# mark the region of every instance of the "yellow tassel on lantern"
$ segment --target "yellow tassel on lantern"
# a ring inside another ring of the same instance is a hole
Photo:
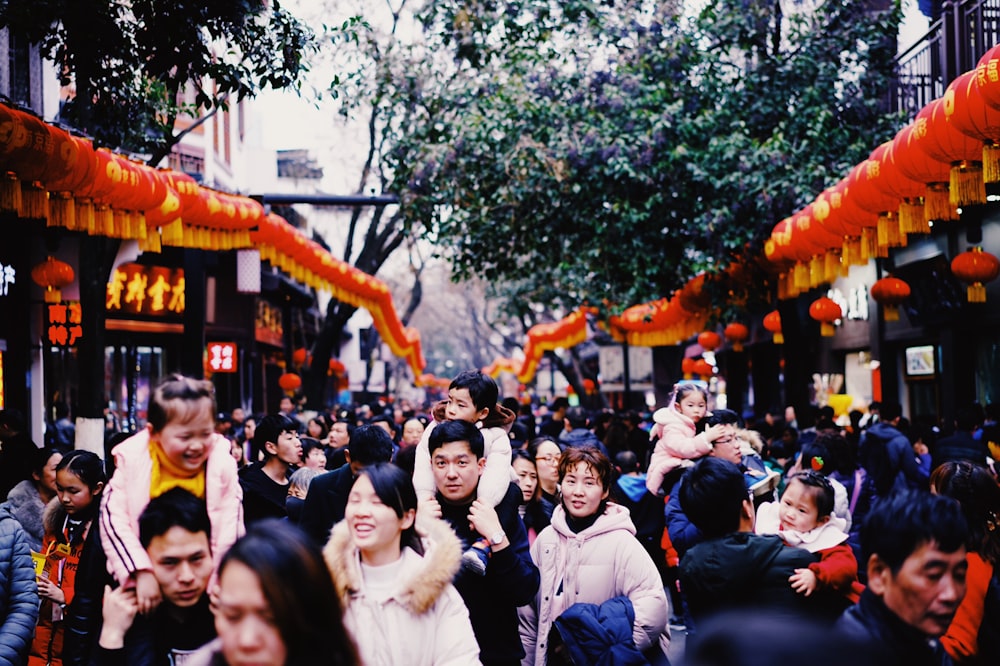
[[[961,161],[952,163],[950,173],[950,192],[949,201],[952,206],[960,207],[986,203],[985,183],[983,176],[983,163],[976,161]]]
[[[865,263],[870,259],[878,257],[876,237],[876,230],[871,227],[865,227],[862,229],[861,244],[861,256]]]
[[[830,337],[834,336],[835,332],[835,327],[833,323],[827,322],[821,322],[820,328],[820,332],[822,337]]]
[[[839,253],[831,250],[824,255],[824,282],[831,283],[835,281],[841,274],[842,268],[841,258]]]
[[[905,241],[902,237],[900,231],[900,225],[898,216],[892,212],[886,212],[879,215],[877,225],[877,231],[878,245],[888,247],[899,247],[905,245]]]
[[[976,282],[971,284],[970,284],[967,290],[967,301],[971,303],[986,303],[986,289],[984,284],[980,282]]]
[[[902,200],[899,210],[899,222],[900,232],[905,234],[924,233],[930,233],[930,227],[925,217],[924,204],[923,197],[914,199],[906,199]]]
[[[94,209],[93,228],[88,228],[88,233],[92,235],[97,235],[112,236],[114,227],[113,213],[110,207],[106,204],[95,204]]]
[[[1000,182],[1000,144],[990,141],[984,144],[983,153],[983,179],[984,183],[995,183]]]
[[[822,256],[818,255],[815,255],[810,258],[809,265],[809,284],[810,288],[814,288],[823,283],[824,273],[824,261]]]
[[[15,173],[7,171],[0,181],[0,212],[19,214],[22,203],[21,182]]]
[[[21,207],[19,213],[21,217],[32,219],[47,219],[48,215],[48,194],[40,182],[28,182],[26,181],[21,183]]]
[[[797,261],[793,269],[793,283],[796,290],[801,292],[810,289],[810,284],[809,269],[807,265]]]
[[[927,187],[925,194],[925,219],[929,224],[938,221],[956,221],[958,218],[955,206],[950,203],[949,188],[949,183],[930,183]]]
[[[883,306],[883,317],[885,321],[897,321],[900,319],[899,312],[899,307],[896,305],[887,304]]]
[[[49,202],[49,226],[53,226],[65,228],[71,230],[75,229],[76,225],[75,206],[71,193],[67,192],[51,192]]]

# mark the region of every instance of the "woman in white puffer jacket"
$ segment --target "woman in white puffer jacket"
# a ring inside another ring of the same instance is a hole
[[[664,652],[670,638],[667,626],[668,604],[659,572],[649,555],[635,537],[635,528],[626,508],[607,501],[612,480],[612,466],[607,456],[592,447],[570,447],[565,450],[559,463],[561,502],[554,511],[551,524],[538,535],[531,547],[532,558],[539,568],[541,579],[539,591],[533,603],[519,609],[520,633],[526,656],[522,663],[526,666],[544,666],[547,658],[549,631],[554,620],[572,605],[578,603],[600,604],[615,597],[627,596],[635,613],[632,636],[635,647],[644,652],[658,645]]]
[[[349,496],[344,519],[335,526],[323,552],[344,610],[344,623],[357,644],[362,662],[367,666],[394,666],[400,664],[416,666],[462,666],[479,664],[479,651],[465,603],[450,582],[459,568],[462,550],[460,542],[448,524],[438,518],[416,519],[417,499],[410,476],[391,463],[379,463],[365,467],[356,480]]]

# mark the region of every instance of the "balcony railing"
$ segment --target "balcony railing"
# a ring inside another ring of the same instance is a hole
[[[901,112],[906,118],[911,119],[928,103],[944,95],[947,85],[959,75],[974,68],[982,55],[1000,41],[1000,0],[966,0],[961,2],[944,2],[941,16],[932,23],[927,33],[911,47],[897,57],[896,84],[891,90],[890,108]]]

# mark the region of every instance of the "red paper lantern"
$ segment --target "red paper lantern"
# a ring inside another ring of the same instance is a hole
[[[48,256],[46,260],[32,268],[31,277],[38,285],[45,289],[44,299],[46,303],[58,303],[61,299],[61,289],[74,281],[75,275],[73,268],[67,263]]]
[[[705,379],[713,377],[715,368],[709,362],[702,358],[694,360],[693,372]]]
[[[898,306],[910,296],[911,291],[909,286],[904,280],[889,276],[876,281],[870,289],[870,294],[877,302],[883,306],[884,317],[885,321],[899,321],[899,315]]]
[[[942,97],[926,105],[916,116],[914,134],[920,147],[932,158],[950,165],[950,177],[949,200],[951,204],[958,207],[985,203],[986,199],[982,168],[982,143],[962,133],[950,123],[945,115],[945,103]]]
[[[982,144],[983,178],[986,184],[1000,182],[1000,111],[987,104],[979,87],[976,69],[958,76],[948,87],[944,97],[944,110],[946,118],[956,129]]]
[[[727,325],[724,330],[724,337],[732,344],[733,350],[738,352],[743,350],[743,343],[749,338],[749,330],[743,323],[734,322]]]
[[[826,337],[830,337],[834,335],[835,330],[834,326],[835,322],[843,316],[842,307],[828,297],[821,297],[812,303],[809,308],[809,313],[812,318],[821,323],[821,336]]]
[[[346,370],[346,366],[339,359],[331,358],[329,364],[328,369],[330,374],[338,375],[339,376],[344,374]]]
[[[721,339],[719,334],[712,331],[704,331],[697,336],[697,343],[706,351],[713,351],[721,345]]]
[[[308,356],[307,350],[304,348],[298,348],[293,351],[292,356],[292,361],[295,366],[301,366],[307,362]]]
[[[287,393],[293,392],[301,386],[302,382],[301,378],[298,374],[292,373],[285,373],[278,377],[278,385]]]
[[[960,254],[951,261],[951,272],[959,279],[969,284],[967,292],[967,301],[981,303],[986,301],[985,283],[996,279],[1000,273],[1000,259],[985,251],[979,246],[975,246]]]
[[[784,340],[783,339],[781,318],[778,310],[774,310],[764,316],[762,324],[763,323],[764,328],[773,334],[773,342],[776,344],[783,344]]]
[[[685,379],[690,379],[693,374],[695,370],[695,360],[692,358],[684,358],[681,363],[681,368]]]

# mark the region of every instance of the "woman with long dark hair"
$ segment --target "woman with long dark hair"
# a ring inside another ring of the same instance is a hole
[[[310,664],[333,666],[357,666],[359,662],[353,642],[344,627],[332,580],[318,549],[304,533],[281,519],[264,519],[252,525],[221,559],[219,571],[219,589],[213,607],[218,638],[197,652],[188,663],[197,666],[240,666],[244,664],[267,664],[275,666]]]
[[[465,604],[451,582],[460,565],[462,546],[449,525],[438,518],[416,519],[417,498],[410,475],[392,463],[377,463],[363,468],[351,489],[344,519],[336,525],[324,550],[324,556],[334,579],[337,594],[344,606],[344,623],[357,642],[360,656],[365,666],[433,666],[437,664],[478,664],[479,650]]]

